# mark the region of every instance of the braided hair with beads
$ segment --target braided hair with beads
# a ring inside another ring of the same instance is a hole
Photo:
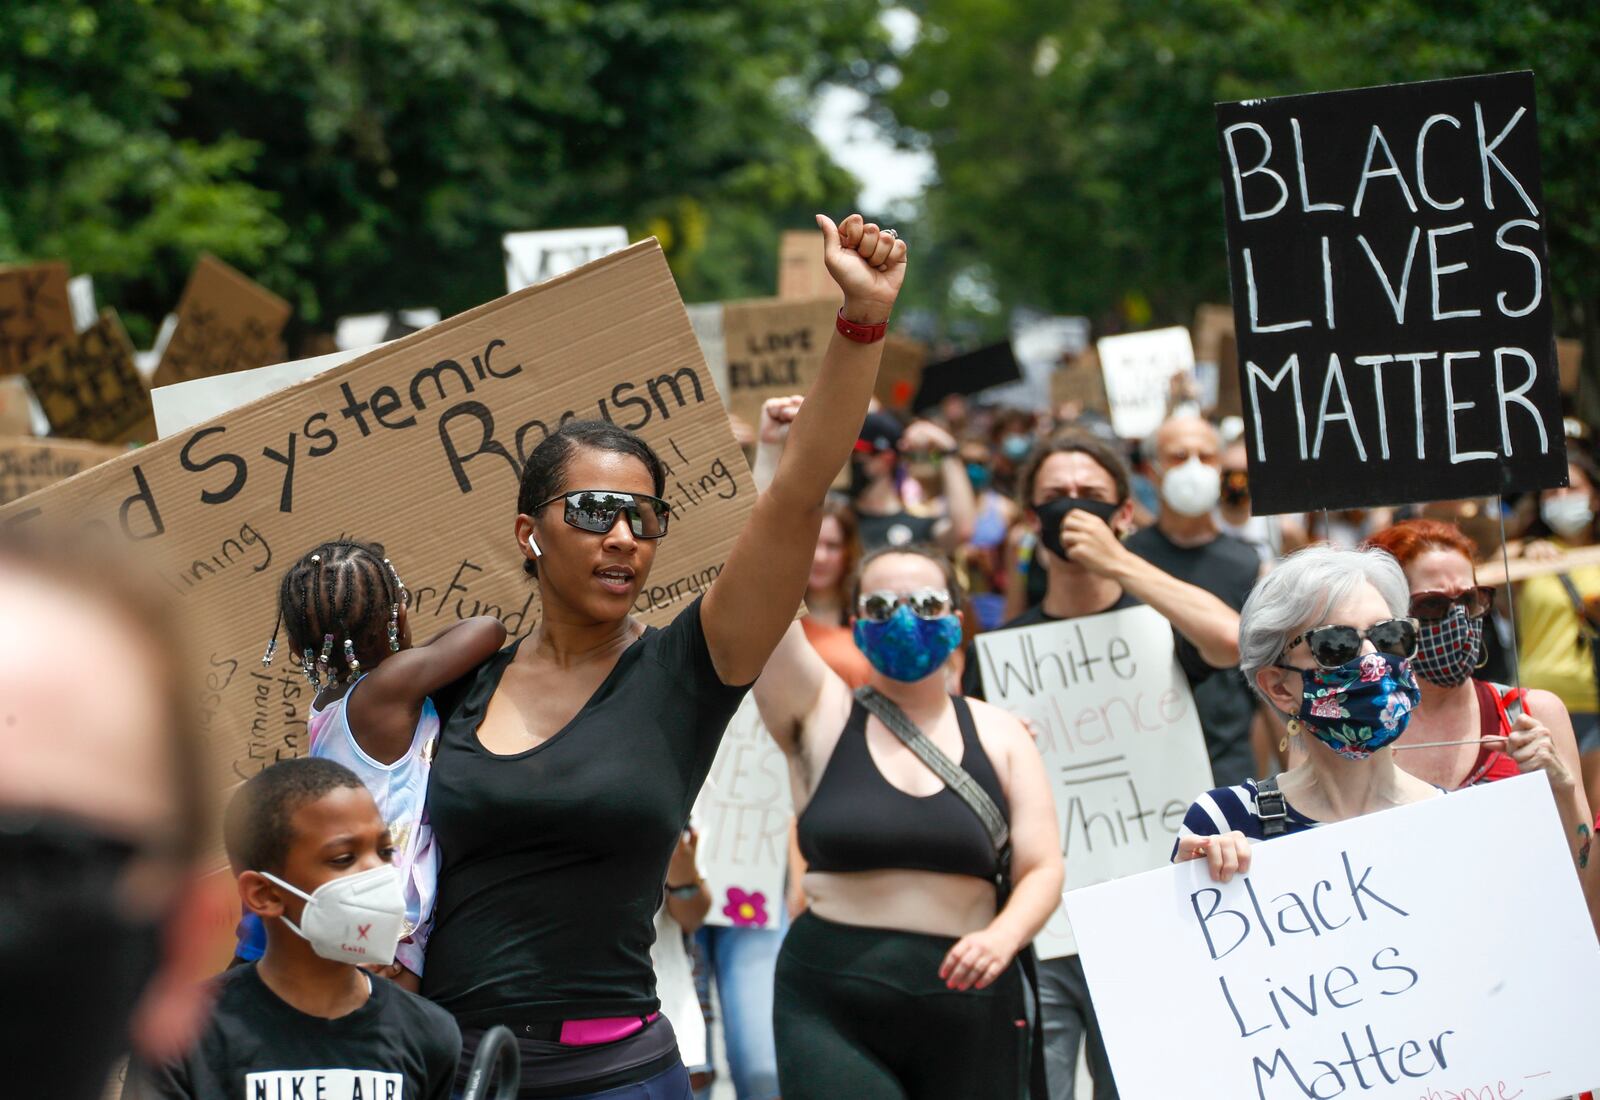
[[[263,658],[263,667],[270,664],[276,651],[279,632],[286,628],[291,649],[299,656],[302,672],[314,687],[328,686],[353,683],[364,669],[371,671],[388,653],[399,650],[399,609],[409,602],[409,595],[381,544],[342,538],[316,546],[288,569],[279,585],[279,620]]]

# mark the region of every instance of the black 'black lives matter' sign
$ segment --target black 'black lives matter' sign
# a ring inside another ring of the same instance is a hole
[[[1440,500],[1565,484],[1566,464],[1553,333],[1532,73],[1524,72],[1216,105],[1243,411],[1247,434],[1253,505],[1261,513]]]

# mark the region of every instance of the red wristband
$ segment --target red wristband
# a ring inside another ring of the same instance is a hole
[[[843,308],[841,308],[836,320],[837,331],[848,339],[863,344],[870,344],[884,339],[887,329],[887,321],[872,325],[866,325],[850,321],[844,317]]]

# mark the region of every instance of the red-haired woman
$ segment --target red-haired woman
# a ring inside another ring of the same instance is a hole
[[[1548,773],[1569,841],[1580,866],[1588,859],[1591,815],[1583,789],[1576,740],[1566,707],[1556,695],[1544,690],[1519,690],[1472,677],[1481,655],[1484,627],[1493,591],[1478,586],[1473,569],[1474,545],[1455,525],[1425,518],[1400,522],[1370,538],[1367,544],[1390,552],[1403,567],[1411,592],[1410,614],[1419,621],[1418,650],[1414,662],[1422,699],[1396,746],[1402,767],[1419,778],[1451,790],[1538,770]]]

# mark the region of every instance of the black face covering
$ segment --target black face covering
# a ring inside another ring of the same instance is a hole
[[[858,497],[872,484],[872,478],[867,469],[867,460],[859,457],[852,457],[850,464],[850,472],[848,494],[853,499]]]
[[[1068,560],[1068,555],[1061,542],[1060,533],[1061,524],[1068,513],[1074,510],[1084,510],[1108,523],[1117,510],[1118,505],[1093,500],[1067,497],[1056,499],[1034,507],[1033,511],[1041,523],[1040,540],[1044,547],[1063,560]]]
[[[119,911],[117,884],[137,851],[130,845],[59,820],[0,815],[0,1014],[7,1022],[0,1030],[0,1065],[5,1067],[8,1094],[14,1086],[20,1095],[91,1099],[102,1094],[114,1059],[127,1052],[129,1017],[159,963],[161,918],[132,918]]]

